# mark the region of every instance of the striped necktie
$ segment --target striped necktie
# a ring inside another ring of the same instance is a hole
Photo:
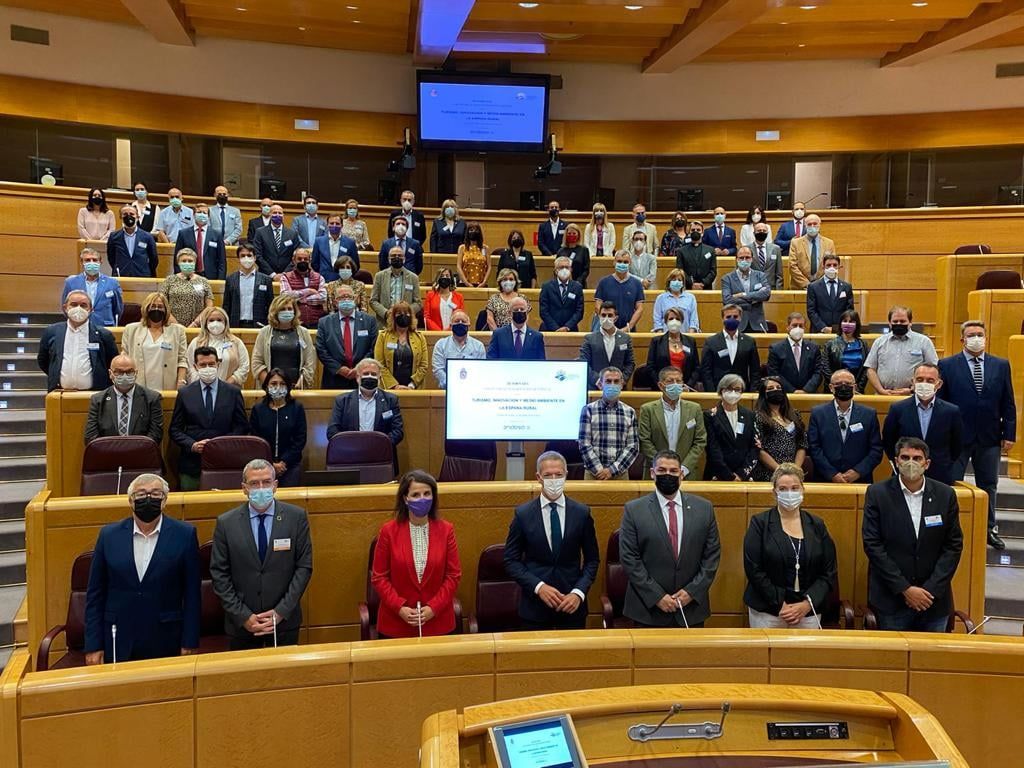
[[[982,391],[984,382],[983,376],[983,372],[980,359],[976,357],[972,359],[973,369],[972,369],[974,384],[976,391],[980,395]]]
[[[120,436],[124,436],[128,435],[129,417],[129,403],[127,395],[119,393],[118,398],[119,404],[118,431]]]

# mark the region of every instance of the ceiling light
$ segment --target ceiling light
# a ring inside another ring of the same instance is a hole
[[[347,5],[346,8],[348,10],[353,10],[351,11],[358,10],[358,6],[351,5]]]
[[[817,6],[815,5],[801,5],[800,8],[802,10],[813,10],[817,8]]]
[[[911,3],[913,7],[926,7],[928,4],[928,2],[920,1],[918,2],[913,2]]]
[[[236,11],[242,12],[246,12],[247,10],[246,8],[242,7],[236,7]]]
[[[528,9],[532,9],[537,7],[540,4],[536,2],[519,2],[518,4],[521,8]]]
[[[306,27],[302,26],[299,26],[298,29],[300,31],[306,31]]]
[[[805,46],[805,44],[799,44],[798,47],[800,48],[804,48]]]
[[[355,24],[359,24],[362,22],[359,20],[353,20],[352,24],[353,23]]]
[[[778,23],[781,25],[788,25],[788,22],[783,21]]]
[[[642,9],[644,7],[641,5],[626,5],[623,7],[627,10],[634,11]]]

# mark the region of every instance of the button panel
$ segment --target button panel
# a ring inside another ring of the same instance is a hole
[[[849,730],[847,722],[835,721],[833,722],[795,722],[789,723],[771,722],[767,723],[767,734],[769,740],[841,740],[849,739]]]

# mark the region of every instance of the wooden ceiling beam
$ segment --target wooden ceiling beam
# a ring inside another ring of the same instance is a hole
[[[649,74],[673,72],[681,66],[692,61],[721,43],[762,15],[770,5],[769,0],[704,0],[699,7],[691,11],[681,25],[676,26],[672,32],[654,52],[643,61],[642,71]]]
[[[195,35],[183,4],[178,0],[121,0],[123,5],[158,42],[172,45],[187,46],[195,46]]]
[[[1005,0],[997,3],[983,3],[967,18],[950,21],[939,30],[926,34],[919,40],[883,57],[881,61],[882,67],[915,65],[948,54],[953,53],[1014,30],[1024,27],[1024,0]]]

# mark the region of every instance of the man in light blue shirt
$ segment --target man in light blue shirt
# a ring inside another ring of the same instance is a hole
[[[293,219],[292,226],[296,231],[303,246],[312,248],[317,238],[327,234],[326,219],[317,215],[318,201],[314,196],[307,195],[304,200],[304,214]]]
[[[107,327],[115,326],[123,310],[123,299],[122,290],[116,278],[101,273],[100,256],[95,249],[86,247],[79,253],[83,272],[66,278],[61,299],[61,307],[65,304],[68,294],[73,291],[85,291],[92,302],[92,321]]]
[[[433,349],[432,356],[432,369],[439,388],[446,389],[446,364],[449,359],[486,359],[486,350],[482,342],[469,336],[470,322],[469,316],[464,310],[455,310],[451,317],[451,326],[452,334],[448,337],[438,340]]]
[[[180,189],[173,187],[168,190],[170,204],[161,210],[156,220],[156,226],[154,234],[160,242],[176,242],[179,229],[184,228],[189,228],[193,226],[193,209],[183,204],[183,197]]]
[[[225,246],[236,244],[242,233],[242,218],[240,210],[236,207],[229,205],[229,198],[228,189],[222,185],[215,187],[214,194],[216,203],[209,211],[209,222],[211,229],[220,234],[218,239],[222,238]]]

